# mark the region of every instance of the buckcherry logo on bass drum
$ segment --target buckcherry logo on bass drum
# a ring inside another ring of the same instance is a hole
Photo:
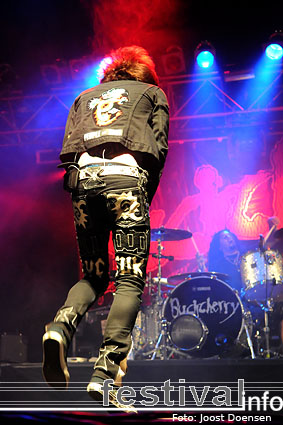
[[[245,312],[238,294],[227,284],[211,275],[202,276],[200,272],[200,276],[189,279],[179,284],[172,292],[166,301],[163,308],[163,316],[167,321],[169,325],[169,337],[172,343],[178,350],[185,351],[192,356],[205,357],[209,357],[223,354],[238,342],[243,332]]]

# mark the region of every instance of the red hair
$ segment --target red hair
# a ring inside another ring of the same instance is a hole
[[[156,85],[158,85],[158,77],[155,70],[155,65],[148,53],[144,48],[137,46],[130,46],[128,47],[123,47],[111,52],[109,56],[112,60],[111,64],[107,65],[104,71],[104,76],[101,81],[101,83],[118,80],[134,80]]]

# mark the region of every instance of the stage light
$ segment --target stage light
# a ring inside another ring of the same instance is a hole
[[[278,60],[282,58],[283,54],[283,50],[282,46],[276,43],[269,44],[266,48],[265,52],[267,57],[272,60]]]
[[[281,59],[283,56],[283,35],[281,31],[275,31],[269,38],[268,44],[265,45],[265,53],[267,58],[273,61],[277,61]]]
[[[195,59],[199,67],[204,69],[208,69],[212,67],[214,63],[215,57],[215,50],[213,46],[207,41],[205,41],[200,43],[197,47],[195,51]]]
[[[212,53],[208,51],[201,51],[197,56],[197,61],[198,65],[202,68],[209,68],[213,65],[214,59],[214,57]]]

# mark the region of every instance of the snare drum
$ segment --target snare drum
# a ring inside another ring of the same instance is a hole
[[[264,305],[267,298],[271,298],[278,301],[278,300],[282,299],[283,293],[283,269],[282,256],[278,251],[272,250],[263,251],[258,250],[248,252],[241,257],[241,262],[240,266],[242,282],[244,286],[245,298],[250,302],[261,304],[262,302]]]
[[[171,293],[165,302],[163,308],[163,316],[166,320],[168,324],[169,339],[176,349],[187,352],[190,355],[200,357],[209,357],[224,354],[239,341],[243,331],[245,314],[243,306],[237,292],[232,289],[228,284],[216,278],[215,275],[204,275],[187,280],[178,285]]]

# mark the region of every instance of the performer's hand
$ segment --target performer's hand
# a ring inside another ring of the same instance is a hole
[[[275,225],[277,227],[279,225],[280,221],[278,217],[274,216],[270,217],[269,217],[267,221],[270,229]]]

